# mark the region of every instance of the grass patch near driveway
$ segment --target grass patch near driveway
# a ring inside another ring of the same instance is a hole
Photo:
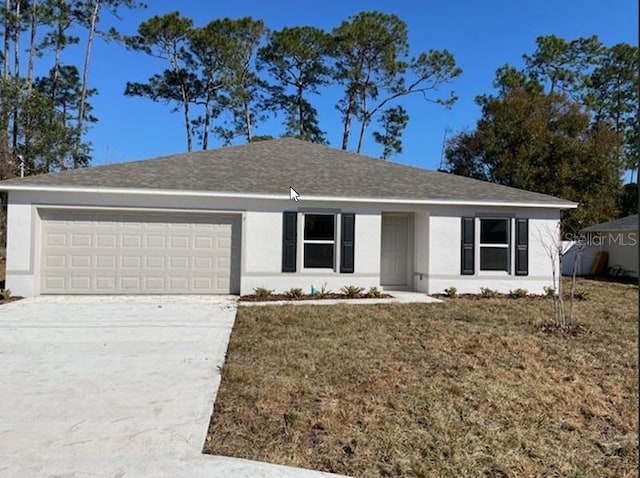
[[[637,286],[580,280],[580,287],[591,292],[589,300],[575,303],[577,322],[591,332],[575,338],[542,333],[539,326],[552,318],[552,300],[533,299],[451,299],[442,304],[388,305],[287,306],[239,308],[205,447],[206,452],[358,476],[514,476],[616,476],[636,476],[638,463]]]

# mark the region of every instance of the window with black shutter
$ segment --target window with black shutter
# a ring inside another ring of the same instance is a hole
[[[282,261],[282,272],[296,272],[297,231],[297,212],[290,212],[288,211],[283,213],[283,238]]]
[[[463,217],[462,220],[461,249],[461,275],[473,275],[475,271],[474,263],[475,251],[475,217]]]
[[[528,243],[529,239],[528,235],[528,219],[516,219],[515,258],[515,274],[518,275],[524,276],[528,275]]]
[[[355,213],[344,213],[339,216],[332,213],[310,212],[301,214],[302,228],[300,242],[297,236],[297,224],[298,212],[288,211],[283,213],[283,238],[282,261],[282,272],[297,272],[297,249],[300,247],[302,269],[327,269],[338,270],[342,273],[353,273],[355,258]],[[340,218],[340,234],[338,238],[337,218]],[[339,246],[339,267],[336,261]]]
[[[354,257],[355,227],[355,214],[349,213],[343,213],[341,216],[341,260],[340,273],[354,273]]]

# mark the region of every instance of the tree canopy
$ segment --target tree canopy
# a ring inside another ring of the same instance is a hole
[[[98,92],[89,85],[90,61],[96,34],[111,39],[118,33],[114,30],[100,31],[101,15],[105,10],[116,16],[121,10],[145,7],[133,0],[6,0],[0,14],[4,40],[0,55],[0,180],[18,174],[23,162],[26,175],[89,165],[91,158],[91,145],[86,138],[89,126],[97,122],[90,100]],[[84,53],[79,64],[64,64],[63,55],[68,46],[79,45]],[[47,72],[37,77],[37,72]]]
[[[284,28],[269,35],[269,42],[258,51],[258,68],[267,70],[276,82],[271,86],[272,106],[285,114],[285,134],[320,143],[325,142],[324,133],[320,128],[316,110],[305,96],[317,95],[320,87],[328,85],[331,77],[331,69],[328,59],[332,51],[332,37],[316,27],[302,27]]]
[[[634,124],[637,107],[637,48],[622,44],[607,48],[595,37],[567,41],[552,35],[538,38],[536,51],[530,56],[524,55],[525,66],[521,70],[507,64],[497,69],[494,85],[497,92],[478,96],[476,100],[483,111],[473,131],[462,131],[449,140],[446,147],[446,170],[453,173],[553,195],[578,202],[581,208],[564,213],[563,224],[565,230],[575,232],[583,227],[610,219],[629,211],[629,193],[622,190],[622,175],[625,169],[637,167],[637,129]]]
[[[342,117],[343,133],[342,149],[348,149],[352,125],[358,124],[356,152],[361,152],[365,135],[376,117],[381,131],[374,131],[372,136],[382,147],[381,157],[387,158],[402,151],[402,133],[410,118],[401,103],[404,96],[420,94],[429,102],[449,108],[456,100],[453,90],[442,96],[438,91],[462,73],[456,65],[453,55],[446,50],[428,50],[411,57],[406,23],[396,16],[373,11],[364,11],[343,22],[329,33],[312,26],[293,26],[270,32],[262,21],[250,18],[214,20],[204,27],[197,27],[176,12],[147,20],[141,24],[137,35],[124,39],[129,47],[169,62],[169,69],[153,74],[145,83],[129,82],[124,94],[170,103],[182,111],[188,151],[192,149],[194,128],[201,140],[202,149],[207,149],[212,134],[223,145],[240,136],[252,142],[255,128],[270,116],[283,116],[283,136],[292,136],[323,144],[326,139],[314,100],[321,96],[324,88],[339,86],[344,93],[335,106]],[[174,35],[175,43],[167,42],[163,35]]]
[[[510,186],[553,195],[580,203],[581,207],[566,213],[564,222],[565,230],[575,232],[583,227],[607,220],[616,214],[616,197],[621,186],[620,175],[623,165],[614,153],[620,144],[620,136],[608,122],[602,122],[592,125],[589,114],[579,105],[561,94],[536,95],[517,87],[502,96],[488,99],[483,103],[482,114],[475,131],[460,133],[450,140],[446,150],[449,172]]]
[[[456,64],[453,55],[446,50],[429,50],[410,57],[407,25],[396,15],[365,11],[353,16],[333,30],[335,66],[334,79],[344,87],[344,96],[336,106],[342,115],[343,123],[342,149],[348,149],[353,118],[357,119],[360,124],[356,153],[361,151],[366,131],[375,115],[382,112],[400,98],[414,94],[421,94],[429,101],[449,108],[455,103],[456,97],[452,90],[445,98],[427,96],[460,75],[462,71]],[[401,132],[409,119],[403,117],[403,121],[395,122],[393,129],[394,135],[393,142],[399,143]],[[397,116],[398,109],[387,111],[386,118]],[[385,150],[383,156],[391,151]]]

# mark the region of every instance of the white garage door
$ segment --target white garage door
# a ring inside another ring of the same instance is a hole
[[[238,215],[102,212],[41,211],[41,255],[40,266],[41,294],[226,294],[239,292],[239,263],[240,222]]]

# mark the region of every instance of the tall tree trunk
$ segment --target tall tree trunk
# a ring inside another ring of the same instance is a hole
[[[362,119],[359,134],[357,148],[356,152],[360,154],[362,147],[365,133],[371,117],[367,109],[366,95],[366,91],[363,90],[361,101],[362,105]]]
[[[38,7],[38,4],[37,0],[32,0],[31,5],[30,30],[29,49],[29,54],[27,70],[27,92],[28,100],[30,99],[33,89],[33,73],[36,50],[37,11]],[[31,122],[29,116],[27,115],[24,127],[24,139],[23,154],[26,161],[28,161],[30,157],[31,129]]]
[[[20,76],[20,28],[21,6],[21,2],[17,1],[15,5],[15,15],[13,28],[14,40],[14,68],[13,75],[16,81],[16,87]],[[12,127],[12,146],[14,153],[17,151],[18,143],[18,136],[19,130],[18,126],[19,120],[19,112],[17,107],[15,107],[13,112]]]
[[[342,150],[347,150],[348,146],[349,139],[351,127],[352,116],[355,109],[355,92],[351,91],[350,90],[349,94],[347,110],[345,111],[344,118],[343,136],[342,143]]]
[[[4,41],[4,69],[3,76],[6,82],[10,77],[10,55],[11,33],[11,23],[10,18],[12,14],[11,9],[11,0],[5,0],[4,22],[5,26]]]
[[[189,103],[190,99],[187,86],[185,83],[181,74],[182,70],[179,61],[177,44],[174,44],[173,49],[173,53],[169,56],[169,61],[180,84],[180,92],[183,105],[183,118],[186,131],[187,147],[187,152],[192,152],[192,131],[190,123],[190,110]]]
[[[202,126],[202,150],[205,151],[209,146],[209,127],[211,124],[211,112],[209,111],[210,105],[209,97],[207,98],[204,115],[204,123]]]
[[[10,172],[13,158],[9,146],[10,141],[9,118],[8,98],[2,96],[0,103],[0,123],[1,127],[0,136],[0,150],[1,158],[0,177],[4,179],[8,177]],[[1,91],[3,95],[9,95],[10,65],[10,50],[11,30],[10,26],[11,6],[10,0],[5,0],[4,17],[4,24],[5,28],[4,37],[4,45],[3,52],[4,56],[3,69],[3,87]],[[2,211],[6,203],[6,193],[0,196],[2,200]],[[3,227],[6,219],[6,215],[2,215],[2,223]]]
[[[63,47],[63,43],[61,39],[64,34],[64,30],[60,21],[59,20],[57,27],[58,30],[57,35],[55,51],[54,56],[54,62],[52,74],[52,80],[51,99],[53,104],[56,105],[57,95],[57,89],[59,76],[60,64],[61,52]]]
[[[303,100],[303,90],[302,86],[298,85],[297,97],[298,109],[299,133],[301,138],[305,139],[305,127],[304,123]]]
[[[31,9],[30,36],[29,55],[27,71],[27,83],[28,93],[30,96],[32,91],[33,85],[33,73],[34,63],[36,51],[36,41],[37,19],[37,0],[32,0]]]
[[[80,97],[80,101],[78,113],[77,126],[77,134],[74,158],[73,159],[73,164],[74,170],[78,165],[78,156],[80,145],[82,138],[82,131],[85,113],[86,103],[86,98],[88,90],[88,79],[90,60],[95,35],[97,23],[101,5],[101,0],[95,0],[94,8],[90,20],[89,36],[88,36],[84,59],[82,85]]]
[[[190,152],[192,151],[192,132],[190,122],[190,110],[188,101],[185,101],[183,110],[187,141],[187,151]]]
[[[211,102],[211,97],[208,92],[205,104],[205,114],[203,127],[202,138],[202,150],[207,150],[208,148],[209,131],[211,118],[210,106]]]
[[[181,81],[181,93],[183,104],[183,115],[186,131],[187,147],[187,151],[190,152],[192,151],[192,131],[190,123],[190,116],[189,97],[186,85]],[[179,70],[176,66],[176,72],[179,78]]]
[[[13,32],[14,38],[14,68],[13,75],[15,78],[19,78],[20,74],[20,32],[21,2],[16,0],[15,13],[15,20]]]
[[[244,101],[243,103],[244,107],[244,114],[245,118],[246,130],[247,142],[250,143],[252,142],[252,127],[251,114],[248,101]]]

